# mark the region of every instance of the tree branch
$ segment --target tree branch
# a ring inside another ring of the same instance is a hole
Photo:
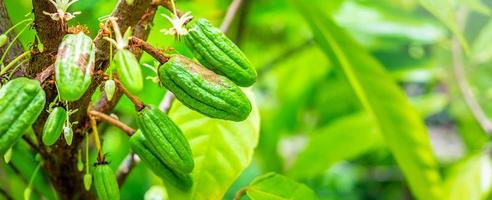
[[[243,2],[242,0],[233,0],[231,4],[230,4],[220,28],[223,32],[227,32],[227,31],[232,23],[234,18],[236,15],[236,14]]]
[[[132,136],[134,134],[135,130],[117,119],[108,115],[107,115],[104,113],[96,111],[93,110],[88,113],[97,119],[104,121],[120,129],[125,132],[128,136]]]
[[[455,77],[460,91],[467,105],[470,109],[473,115],[485,133],[492,134],[492,122],[490,121],[477,100],[476,100],[467,80],[464,68],[463,55],[461,44],[457,38],[453,36],[452,45],[453,67]],[[459,25],[463,25],[466,14],[465,10],[461,9],[457,15],[457,21]]]
[[[137,156],[133,153],[129,153],[127,156],[120,165],[117,172],[117,180],[120,188],[122,187],[126,179],[134,167],[139,163],[139,159],[136,159]]]

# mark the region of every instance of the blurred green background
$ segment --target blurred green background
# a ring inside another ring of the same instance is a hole
[[[260,112],[261,120],[260,139],[251,164],[241,175],[225,195],[223,199],[232,199],[234,193],[247,185],[256,177],[267,172],[274,171],[288,176],[307,185],[322,199],[413,199],[410,188],[394,158],[373,124],[366,122],[367,115],[345,76],[324,53],[322,47],[313,40],[313,33],[303,16],[288,0],[246,0],[227,35],[243,50],[258,71],[258,82],[252,87]],[[489,136],[480,126],[465,102],[459,90],[453,71],[452,39],[456,34],[463,35],[470,49],[463,59],[466,77],[472,93],[488,117],[492,115],[492,49],[492,28],[491,13],[492,1],[467,0],[459,1],[433,1],[443,7],[434,11],[438,13],[448,8],[453,13],[464,13],[464,22],[455,25],[455,18],[444,18],[428,9],[418,0],[314,0],[302,2],[316,6],[329,16],[375,59],[384,66],[387,72],[406,94],[414,107],[425,122],[432,145],[433,154],[437,158],[440,174],[445,178],[458,176],[466,172],[475,173],[473,177],[460,179],[461,184],[480,189],[477,200],[486,198],[492,181],[489,151]],[[70,9],[83,12],[69,23],[73,25],[82,24],[88,26],[92,38],[98,32],[98,18],[108,15],[116,4],[115,0],[81,0]],[[194,16],[207,18],[214,24],[219,26],[231,0],[178,0],[178,7],[182,10],[190,10]],[[150,187],[161,182],[140,164],[130,175],[122,188],[122,199],[141,199]],[[114,127],[103,128],[105,144],[104,149],[109,153],[112,168],[116,169],[129,151],[127,136]],[[159,48],[174,47],[178,53],[191,56],[183,43],[161,33],[160,29],[171,27],[169,23],[163,16],[157,15],[148,41]],[[29,177],[35,167],[34,156],[25,144],[20,143],[15,147],[13,162],[25,177]],[[22,177],[15,176],[13,169],[1,163],[0,181],[17,199],[21,199],[25,184]],[[31,0],[4,0],[14,23],[22,20],[31,10]],[[140,96],[146,103],[158,105],[166,91],[148,80]],[[124,121],[134,127],[133,106],[125,97],[114,112]],[[36,180],[34,198],[53,198],[53,192],[44,174]],[[33,40],[34,34],[32,30],[21,37],[26,48]],[[152,58],[145,54],[140,63],[154,64]],[[151,77],[152,71],[144,68],[145,74]],[[159,13],[169,13],[165,8],[160,8]]]

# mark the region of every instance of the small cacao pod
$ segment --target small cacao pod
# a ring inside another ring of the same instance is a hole
[[[63,39],[59,47],[55,63],[55,72],[56,84],[61,99],[68,101],[76,101],[83,95],[90,85],[95,63],[95,50],[94,45],[90,37],[81,32],[77,34],[67,34]]]
[[[210,24],[207,19],[198,19],[192,26],[191,30],[188,34],[184,36],[186,45],[189,47],[193,54],[200,63],[206,67],[219,74],[225,76],[238,85],[244,87],[251,86],[256,81],[257,73],[255,69],[251,65],[249,61],[242,51],[219,29]]]
[[[137,124],[145,137],[149,142],[151,150],[161,160],[172,170],[179,173],[184,174],[190,173],[194,167],[194,163],[190,146],[187,140],[177,125],[165,114],[158,109],[146,106],[146,107],[137,113]]]
[[[25,132],[35,121],[39,115],[43,110],[45,103],[45,94],[38,81],[20,77],[9,82],[0,89],[0,155],[3,155]]]
[[[109,100],[110,101],[113,97],[116,90],[116,85],[114,80],[107,80],[105,83],[104,88],[105,94],[106,92],[107,100]]]
[[[143,78],[139,63],[134,54],[128,50],[124,49],[119,49],[114,56],[114,60],[119,79],[123,85],[130,93],[135,94],[139,93],[143,88]]]
[[[132,150],[138,155],[145,165],[151,169],[154,173],[165,181],[165,182],[184,190],[189,189],[192,185],[192,180],[190,174],[183,174],[174,171],[167,166],[164,161],[160,159],[157,152],[153,152],[152,144],[147,140],[140,130],[137,130],[134,135],[131,136],[130,141],[130,145]]]
[[[67,118],[67,113],[65,109],[61,107],[55,107],[49,115],[44,126],[42,140],[44,144],[50,146],[54,144],[58,139],[62,132],[63,127],[65,122]]]
[[[96,164],[96,166],[94,172],[94,185],[96,189],[97,194],[100,200],[119,200],[120,196],[118,184],[114,173],[108,164],[104,163],[106,164]]]
[[[63,131],[65,140],[67,144],[67,145],[71,145],[73,138],[73,131],[71,127],[66,124],[63,127]]]
[[[83,178],[84,186],[87,191],[89,191],[92,183],[92,175],[88,173],[86,174],[85,174]]]
[[[235,121],[241,121],[247,118],[252,109],[251,104],[246,96],[238,86],[225,77],[218,75],[187,58],[180,55],[173,55],[167,62],[159,67],[158,71],[160,80],[164,86],[174,94],[178,100],[188,107],[205,115],[210,117]]]
[[[8,39],[7,35],[3,34],[1,34],[0,37],[0,47],[4,46],[8,41]]]

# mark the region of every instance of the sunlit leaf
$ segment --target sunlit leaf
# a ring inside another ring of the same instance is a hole
[[[310,177],[322,174],[332,165],[340,161],[353,158],[369,150],[378,145],[382,144],[382,139],[373,120],[367,113],[359,113],[335,120],[326,127],[316,131],[310,135],[309,140],[305,148],[299,155],[289,171],[292,176],[296,178]]]
[[[492,21],[489,21],[480,32],[472,44],[472,60],[475,64],[479,64],[484,63],[488,61],[492,58]]]
[[[450,172],[447,178],[445,183],[448,196],[447,199],[452,200],[460,200],[464,199],[471,200],[478,200],[482,199],[487,196],[489,192],[492,185],[492,163],[488,154],[483,152],[472,156],[460,163],[453,167]]]
[[[257,145],[259,134],[259,116],[253,96],[250,92],[249,95],[253,105],[253,110],[249,117],[244,121],[240,122],[235,122],[208,118],[196,112],[189,109],[176,100],[170,112],[170,116],[181,129],[186,136],[190,143],[195,163],[195,167],[192,173],[194,184],[191,191],[180,191],[173,188],[167,188],[168,190],[170,199],[177,199],[184,200],[188,199],[199,200],[211,199],[209,200],[221,199],[226,191],[245,168],[250,164],[254,149]]]
[[[470,9],[485,15],[490,15],[492,14],[491,9],[486,6],[481,0],[460,0],[467,5]]]
[[[310,188],[303,184],[297,182],[289,178],[272,172],[256,178],[250,185],[246,190],[247,196],[252,200],[314,200],[318,198],[314,192]]]
[[[470,50],[469,49],[468,43],[460,30],[459,26],[456,22],[456,11],[455,7],[458,7],[452,1],[446,0],[419,0],[420,5],[426,9],[431,13],[450,29],[457,38],[463,47],[463,48],[467,54]]]
[[[330,18],[303,1],[296,0],[294,5],[299,8],[302,14],[310,25],[313,31],[316,41],[333,63],[339,67],[344,73],[365,109],[371,114],[384,137],[387,145],[395,157],[407,180],[414,195],[420,199],[442,199],[442,181],[437,167],[437,163],[431,148],[426,128],[422,120],[405,95],[398,86],[385,71],[383,67],[341,29]]]

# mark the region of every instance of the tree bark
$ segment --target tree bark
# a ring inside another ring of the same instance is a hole
[[[85,133],[89,131],[88,118],[86,111],[91,100],[92,95],[103,81],[104,73],[108,66],[109,60],[109,43],[102,39],[104,35],[101,29],[94,41],[96,49],[96,63],[92,82],[89,88],[81,99],[68,105],[69,110],[77,108],[78,112],[69,117],[71,121],[78,121],[78,124],[73,126],[74,134],[73,140],[70,146],[62,139],[52,146],[47,147],[40,142],[36,143],[44,160],[44,169],[59,195],[60,199],[94,199],[93,193],[85,190],[83,184],[83,172],[79,172],[77,168],[77,152],[84,138]],[[56,8],[47,0],[32,0],[33,4],[35,17],[35,27],[39,37],[44,46],[44,52],[34,51],[31,60],[29,70],[24,73],[24,76],[34,78],[39,74],[43,74],[45,80],[42,85],[46,93],[46,111],[48,106],[57,96],[56,87],[54,83],[53,65],[57,51],[58,46],[66,33],[61,30],[67,30],[57,21],[52,20],[49,16],[45,15],[42,11],[54,12]],[[149,25],[154,18],[157,7],[151,4],[151,0],[135,0],[133,5],[129,5],[123,0],[119,0],[111,16],[118,18],[117,22],[123,31],[130,27],[134,27],[134,36],[146,40],[150,30]],[[115,95],[113,101],[108,102],[102,101],[98,102],[96,109],[101,112],[107,113],[111,112],[118,100],[121,94]],[[43,112],[33,126],[34,131],[38,140],[41,141],[42,128],[48,116],[48,112]],[[134,50],[133,52],[138,56],[142,55],[140,51]]]

